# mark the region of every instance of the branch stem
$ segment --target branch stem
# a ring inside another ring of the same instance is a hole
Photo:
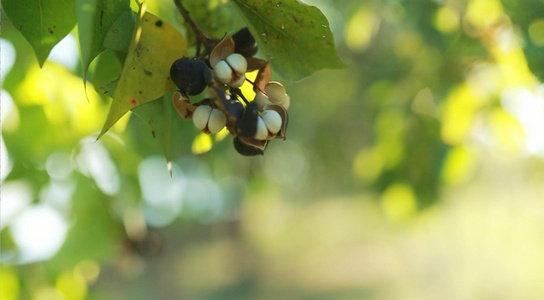
[[[195,34],[197,39],[197,45],[202,44],[204,45],[206,49],[210,49],[214,44],[215,40],[204,33],[198,25],[190,15],[188,11],[183,5],[181,0],[174,0],[175,5],[185,21],[191,27]],[[200,53],[200,49],[199,50]]]

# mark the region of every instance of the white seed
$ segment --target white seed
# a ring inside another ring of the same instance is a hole
[[[265,91],[269,98],[272,103],[276,103],[279,104],[285,101],[285,99],[287,95],[285,89],[281,83],[274,81],[270,81],[265,87]]]
[[[193,113],[192,120],[196,127],[200,130],[204,130],[208,124],[208,120],[210,116],[212,109],[210,106],[204,105],[202,105],[197,107]]]
[[[241,55],[237,53],[234,53],[229,55],[226,59],[226,61],[236,73],[240,74],[244,74],[247,70],[247,61],[244,56]]]
[[[213,109],[210,114],[210,115],[207,126],[208,127],[208,131],[212,134],[214,134],[218,132],[225,127],[227,120],[225,114],[221,111],[217,109]]]
[[[266,140],[268,136],[269,133],[265,123],[263,119],[259,116],[257,119],[257,129],[254,138],[258,140]]]
[[[257,91],[256,95],[254,99],[254,100],[257,104],[259,110],[261,110],[267,105],[271,104],[270,100],[268,98],[265,94],[260,91]]]
[[[222,83],[226,84],[230,83],[231,80],[233,76],[233,72],[231,68],[227,63],[226,61],[222,60],[218,62],[214,68],[214,72],[217,79]]]
[[[242,86],[245,81],[245,74],[241,74],[237,80],[228,84],[229,86],[237,88],[238,87]]]
[[[279,113],[274,110],[265,110],[263,114],[261,116],[269,132],[273,134],[277,134],[280,130],[282,125],[282,119]]]
[[[287,110],[289,108],[290,104],[290,99],[289,95],[286,94],[286,96],[285,100],[281,103],[280,104]]]

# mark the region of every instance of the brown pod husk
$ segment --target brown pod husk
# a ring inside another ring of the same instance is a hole
[[[268,62],[264,60],[258,58],[250,57],[246,57],[247,65],[247,72],[251,72],[257,70],[259,70],[265,66]]]
[[[210,64],[210,65],[213,69],[217,63],[222,60],[226,59],[230,54],[234,53],[235,46],[234,41],[230,35],[228,34],[227,34],[215,45],[210,54],[209,60]]]
[[[185,120],[191,119],[194,112],[197,106],[191,104],[188,97],[182,95],[182,93],[178,91],[177,91],[172,94],[172,102],[175,109],[180,116]]]
[[[254,89],[255,92],[260,91],[264,93],[265,93],[265,88],[266,84],[268,84],[271,79],[271,70],[268,61],[265,65],[260,68],[256,78],[255,80]]]

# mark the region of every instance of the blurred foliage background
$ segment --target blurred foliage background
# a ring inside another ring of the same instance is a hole
[[[242,157],[233,149],[231,139],[203,139],[190,121],[175,120],[173,177],[168,174],[160,145],[152,136],[148,125],[135,117],[126,117],[99,141],[94,141],[105,119],[110,100],[93,91],[92,67],[86,102],[77,47],[77,28],[56,47],[41,70],[30,47],[2,11],[1,63],[2,79],[1,299],[73,300],[101,299],[540,299],[544,294],[544,132],[544,0],[387,0],[306,0],[319,7],[328,18],[345,70],[323,70],[300,82],[286,84],[291,100],[288,140],[273,142],[262,157]],[[212,35],[219,36],[244,26],[225,0],[184,1],[196,20]],[[188,35],[171,1],[150,1],[147,8]]]

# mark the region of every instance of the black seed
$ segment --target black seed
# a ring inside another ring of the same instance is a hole
[[[241,141],[237,136],[233,141],[234,147],[240,155],[249,156],[263,155],[264,151],[263,150],[245,143]]]
[[[258,47],[255,40],[246,26],[234,34],[232,37],[235,43],[235,52],[240,54],[246,57],[251,57],[257,53]]]
[[[207,82],[211,82],[211,72],[204,61],[194,58],[185,57],[175,61],[172,65],[170,71],[170,76],[172,80],[183,93],[187,95],[196,95],[202,92],[207,86]]]
[[[248,104],[242,116],[236,123],[235,127],[236,131],[240,136],[245,137],[252,137],[257,133],[258,110],[257,103],[253,101]]]
[[[239,119],[244,113],[244,108],[238,99],[226,94],[224,91],[216,87],[213,88],[221,101],[220,105],[224,110],[228,117],[235,120]]]

